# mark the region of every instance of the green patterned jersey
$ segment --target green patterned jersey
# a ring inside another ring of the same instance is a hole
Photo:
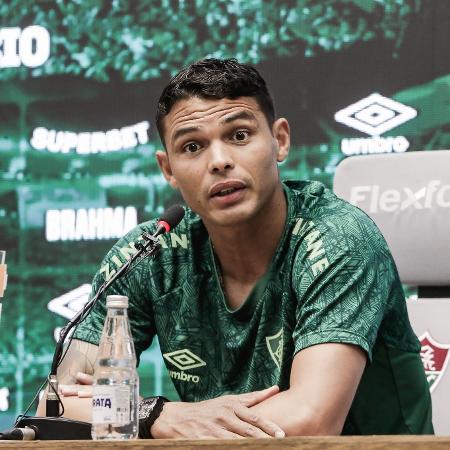
[[[229,310],[220,284],[210,239],[201,219],[189,210],[175,231],[160,238],[162,249],[153,259],[146,259],[113,285],[106,294],[125,294],[130,298],[129,317],[138,356],[157,334],[166,366],[181,399],[185,401],[197,401],[231,393],[241,393],[265,388],[277,384],[283,390],[288,389],[292,360],[296,353],[309,346],[327,342],[350,343],[360,346],[367,354],[368,362],[342,432],[353,434],[432,433],[430,396],[419,353],[420,345],[409,324],[404,296],[395,265],[385,241],[372,221],[359,209],[338,198],[319,182],[286,182],[284,186],[288,207],[286,224],[271,265],[240,308]],[[107,255],[94,279],[95,290],[130,258],[143,231],[153,233],[155,222],[147,222],[139,226],[119,241]],[[105,316],[105,299],[102,298],[76,332],[76,338],[98,344]]]

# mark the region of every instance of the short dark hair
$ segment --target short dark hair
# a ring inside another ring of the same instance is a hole
[[[247,64],[240,63],[235,59],[219,59],[211,58],[197,61],[186,67],[173,77],[163,91],[158,102],[156,117],[156,124],[161,140],[165,146],[163,135],[164,131],[163,120],[177,101],[191,97],[197,97],[205,99],[233,99],[244,96],[254,97],[271,127],[274,121],[275,114],[273,101],[264,80],[255,68]]]

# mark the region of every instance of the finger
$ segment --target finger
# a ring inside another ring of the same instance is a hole
[[[227,439],[244,439],[244,437],[238,434],[228,430],[224,429],[222,429],[218,434],[214,436],[214,438]]]
[[[86,385],[92,385],[93,383],[93,376],[82,372],[77,372],[76,376],[76,380],[81,384]]]
[[[75,386],[67,385],[60,385],[60,392],[63,396],[67,397],[72,396],[76,396],[78,395],[79,385],[73,385]]]
[[[239,434],[228,429],[221,425],[210,423],[205,429],[199,430],[194,435],[194,439],[209,439],[213,438],[226,439],[243,439],[244,437]],[[182,437],[192,438],[192,430],[189,430],[189,434],[183,434]]]
[[[241,420],[258,428],[271,437],[281,438],[285,437],[285,433],[282,428],[275,423],[259,415],[246,407],[242,406],[235,409],[235,413]]]
[[[87,385],[86,386],[80,385],[61,385],[60,388],[60,392],[64,397],[77,396],[81,398],[87,398],[92,397],[92,387]]]
[[[227,430],[233,433],[237,434],[242,437],[249,438],[271,438],[272,436],[268,434],[259,428],[249,423],[242,420],[235,414],[234,418],[229,418],[226,424],[224,424]]]
[[[84,390],[79,390],[77,394],[79,398],[90,398],[93,396],[93,392],[92,389],[82,389]]]
[[[279,386],[272,386],[263,390],[246,393],[237,395],[239,401],[244,405],[248,407],[253,406],[271,397],[279,392]]]

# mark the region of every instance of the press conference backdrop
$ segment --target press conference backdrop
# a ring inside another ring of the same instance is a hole
[[[450,10],[447,0],[328,0],[324,1],[224,0],[52,1],[1,0],[0,9],[0,250],[6,250],[9,276],[0,325],[0,428],[10,425],[14,416],[22,412],[47,374],[58,331],[86,301],[92,277],[102,257],[118,238],[138,223],[158,216],[166,206],[180,200],[178,194],[170,189],[158,171],[153,153],[161,146],[153,121],[156,100],[170,76],[183,66],[202,57],[232,57],[254,64],[266,78],[274,95],[278,115],[289,118],[293,133],[293,143],[289,160],[280,167],[283,178],[316,179],[331,187],[336,164],[344,158],[362,154],[422,151],[450,148],[450,61],[449,48]],[[176,398],[156,342],[142,357],[140,369],[142,395],[161,394]],[[166,245],[189,245],[184,236],[171,235]]]

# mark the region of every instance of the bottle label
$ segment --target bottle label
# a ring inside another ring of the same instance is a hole
[[[124,425],[130,422],[131,418],[130,403],[131,392],[130,391],[130,386],[95,385],[93,389],[93,396],[92,400],[93,404],[92,415],[92,419],[94,424],[106,423],[109,424]]]

